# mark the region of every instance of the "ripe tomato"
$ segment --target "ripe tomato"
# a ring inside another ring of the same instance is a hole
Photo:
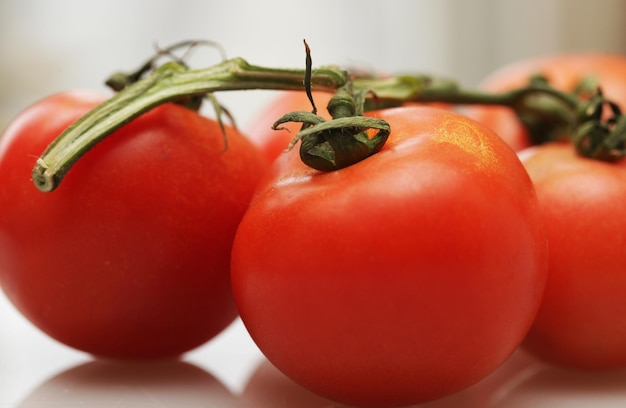
[[[550,249],[549,271],[545,294],[536,320],[525,342],[526,347],[544,360],[564,366],[587,369],[626,367],[626,326],[623,321],[626,314],[626,275],[623,270],[626,263],[626,215],[623,204],[626,199],[626,162],[608,163],[579,157],[570,144],[546,144],[520,153],[536,188],[543,210]]]
[[[255,145],[262,151],[269,162],[273,162],[281,153],[283,153],[291,141],[300,129],[301,124],[293,123],[287,123],[283,125],[284,130],[273,130],[272,127],[275,121],[286,113],[293,111],[311,111],[311,104],[305,92],[303,91],[281,91],[262,109],[258,113],[247,130],[246,134]],[[312,92],[314,101],[318,110],[318,114],[328,120],[331,118],[327,111],[326,107],[333,95],[332,93],[320,92]]]
[[[303,166],[295,150],[278,158],[256,194],[237,231],[232,258],[233,291],[243,321],[259,348],[276,367],[300,384],[328,398],[352,404],[387,406],[408,404],[441,397],[473,384],[498,367],[520,344],[532,322],[540,302],[547,265],[547,250],[539,206],[529,177],[514,152],[490,130],[460,115],[436,108],[404,107],[370,113],[391,123],[391,136],[380,152],[356,164],[334,172],[322,173]]]
[[[117,358],[158,358],[178,355],[207,341],[228,325],[237,316],[229,280],[230,249],[236,228],[267,165],[257,149],[233,129],[227,129],[228,147],[225,152],[223,137],[217,123],[180,106],[169,104],[156,108],[125,126],[85,155],[69,173],[56,191],[47,194],[39,192],[31,182],[31,172],[37,158],[51,141],[72,122],[103,101],[103,97],[85,93],[69,92],[48,97],[26,110],[10,124],[0,142],[0,284],[8,297],[27,318],[48,335],[67,345],[96,355]]]
[[[594,53],[570,53],[527,59],[504,67],[496,71],[486,78],[480,86],[484,91],[495,92],[502,92],[528,85],[531,76],[537,74],[546,76],[550,84],[557,89],[565,91],[573,91],[580,82],[587,77],[595,78],[601,86],[604,95],[618,104],[622,109],[626,109],[626,56],[616,54]],[[530,146],[531,142],[525,128],[517,119],[513,111],[509,108],[496,106],[468,106],[463,109],[464,114],[488,126],[504,139],[514,150],[518,151]]]

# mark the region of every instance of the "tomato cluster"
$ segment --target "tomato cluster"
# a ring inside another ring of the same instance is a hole
[[[454,393],[486,377],[521,346],[545,361],[574,368],[605,368],[626,366],[625,300],[626,226],[622,203],[626,196],[626,166],[622,161],[607,163],[578,156],[572,144],[561,141],[533,147],[523,127],[508,108],[475,107],[458,114],[449,109],[413,105],[369,112],[365,115],[387,121],[393,130],[382,150],[352,166],[328,173],[305,167],[295,150],[282,153],[295,132],[269,132],[270,124],[285,112],[308,109],[309,102],[303,92],[284,93],[262,113],[247,137],[210,119],[175,103],[165,103],[125,125],[82,157],[56,192],[41,194],[32,184],[31,171],[39,154],[69,125],[105,100],[104,96],[69,91],[46,98],[19,115],[0,137],[0,285],[10,300],[37,327],[60,342],[97,356],[124,359],[151,359],[176,356],[209,341],[239,314],[255,343],[276,367],[303,386],[333,400],[364,406],[398,406],[430,400]],[[487,91],[506,91],[539,72],[558,88],[569,90],[588,75],[595,75],[605,94],[626,108],[626,57],[578,54],[538,59],[501,69],[482,84]],[[314,93],[318,106],[327,103],[330,94]]]

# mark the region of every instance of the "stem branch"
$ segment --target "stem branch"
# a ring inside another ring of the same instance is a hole
[[[263,89],[302,90],[304,71],[295,69],[272,69],[250,65],[242,58],[235,58],[201,70],[189,70],[175,62],[168,63],[155,70],[153,74],[129,86],[78,120],[56,139],[45,151],[37,161],[32,173],[33,181],[37,188],[45,193],[55,189],[75,162],[100,141],[128,122],[158,105],[188,96],[201,95],[217,91]],[[347,73],[335,67],[317,69],[311,79],[313,89],[331,92],[347,82]]]

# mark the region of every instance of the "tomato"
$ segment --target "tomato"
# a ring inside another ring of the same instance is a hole
[[[229,275],[230,251],[236,228],[267,165],[258,150],[232,128],[227,129],[228,147],[225,151],[223,136],[217,123],[180,106],[169,104],[158,107],[128,124],[87,153],[73,168],[55,192],[40,193],[31,182],[31,172],[37,158],[57,135],[75,120],[103,101],[104,97],[82,92],[68,92],[51,96],[28,108],[11,123],[0,142],[0,285],[14,305],[33,323],[51,337],[69,346],[103,357],[142,359],[176,356],[209,340],[234,320],[236,311],[231,292]]]
[[[483,81],[479,88],[489,92],[501,92],[523,87],[528,85],[531,76],[537,74],[543,74],[552,86],[563,91],[573,91],[582,80],[587,77],[592,77],[599,83],[605,96],[619,105],[622,109],[626,109],[626,56],[618,54],[579,52],[531,58],[508,65],[494,72]],[[519,151],[531,145],[527,131],[517,119],[513,111],[509,108],[496,106],[469,106],[464,108],[463,112],[470,117],[488,126],[503,138],[514,150]]]
[[[549,270],[545,294],[535,322],[525,342],[525,347],[546,361],[568,367],[587,369],[626,367],[626,326],[623,321],[626,314],[626,275],[623,270],[626,263],[626,215],[624,208],[626,197],[626,162],[608,163],[579,157],[570,144],[547,144],[520,153],[534,183],[543,210],[550,249]]]
[[[272,126],[274,122],[286,113],[293,111],[312,111],[312,106],[305,92],[295,91],[282,91],[277,93],[267,105],[259,111],[253,120],[251,125],[246,134],[250,139],[264,154],[268,161],[273,162],[277,157],[283,153],[291,141],[300,129],[301,124],[293,123],[287,123],[281,126],[284,130],[273,130]],[[331,118],[327,111],[326,107],[333,95],[332,93],[320,92],[313,92],[312,94],[315,103],[318,110],[318,114],[328,120]]]
[[[544,286],[547,263],[547,249],[540,210],[531,181],[515,153],[491,131],[461,115],[435,108],[406,107],[372,112],[392,125],[389,139],[380,152],[347,168],[323,174],[302,165],[296,150],[277,158],[253,199],[237,231],[233,247],[231,271],[235,300],[246,328],[267,359],[296,382],[325,397],[351,404],[374,406],[403,405],[442,397],[475,383],[499,366],[521,343],[534,318]]]

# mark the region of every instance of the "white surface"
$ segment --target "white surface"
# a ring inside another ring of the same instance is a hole
[[[0,332],[0,408],[106,408],[250,407],[259,408],[337,408],[342,406],[303,389],[282,375],[266,361],[249,337],[240,321],[236,321],[213,341],[188,354],[179,362],[139,364],[125,364],[96,361],[84,354],[65,347],[46,337],[22,318],[0,293],[0,314],[2,321]],[[425,408],[575,408],[579,407],[614,408],[626,406],[626,371],[594,374],[572,373],[543,365],[524,353],[518,352],[493,374],[468,390],[444,399],[419,406]]]

